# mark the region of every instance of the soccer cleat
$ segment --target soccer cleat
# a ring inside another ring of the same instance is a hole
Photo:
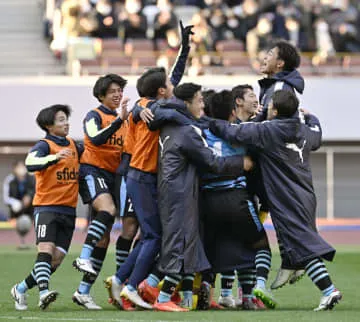
[[[235,303],[236,307],[241,308],[243,303],[243,294],[242,287],[238,287],[237,292],[237,298],[235,299]]]
[[[17,284],[13,286],[11,290],[11,295],[13,299],[15,302],[15,309],[19,311],[24,311],[28,309],[27,302],[27,294],[25,293],[20,293],[17,289],[17,285],[19,284]]]
[[[48,291],[47,293],[41,296],[40,297],[38,307],[39,305],[40,309],[44,310],[48,307],[50,303],[54,302],[57,298],[59,294],[57,291]]]
[[[243,297],[242,309],[245,310],[265,310],[266,308],[263,302],[259,299],[255,297],[245,297],[244,299]]]
[[[122,297],[121,300],[121,306],[124,311],[136,311],[136,307],[134,303],[132,303],[129,299]]]
[[[189,310],[190,309],[183,308],[177,305],[171,301],[162,303],[156,302],[153,306],[154,309],[158,311],[171,312],[188,312]]]
[[[256,297],[257,298],[261,300],[267,308],[273,309],[276,307],[277,303],[273,295],[270,290],[265,289],[267,288],[259,287],[255,286],[255,287],[252,292]]]
[[[210,295],[210,286],[205,284],[206,283],[201,283],[200,289],[199,292],[197,309],[200,310],[208,310],[210,307],[211,298]]]
[[[90,294],[81,294],[77,291],[73,294],[72,301],[75,303],[89,310],[101,310],[102,308],[95,303],[94,300]]]
[[[112,304],[120,309],[122,308],[122,299],[121,301],[120,293],[123,287],[123,285],[118,283],[116,280],[115,276],[113,275],[104,280],[105,287],[108,291],[109,297],[108,302]]]
[[[224,307],[233,309],[236,308],[236,303],[234,298],[233,295],[228,295],[230,296],[220,296],[218,300],[218,303],[222,306]]]
[[[226,309],[215,301],[213,299],[210,303],[210,305],[209,309],[212,310],[222,310]]]
[[[73,262],[73,267],[77,269],[79,271],[85,274],[94,275],[92,276],[97,276],[97,272],[93,269],[90,259],[84,259],[77,257]]]
[[[299,270],[295,270],[295,271],[290,278],[289,281],[290,284],[294,284],[301,279],[302,279],[302,278],[305,274],[305,270],[301,269]]]
[[[141,298],[136,290],[134,291],[130,291],[128,287],[126,285],[122,290],[120,294],[121,298],[124,298],[129,300],[136,305],[142,308],[151,310],[154,307],[148,303],[147,303]]]
[[[145,280],[141,282],[138,287],[138,293],[144,301],[148,303],[153,304],[155,303],[160,291],[158,288],[159,287],[153,287],[148,284],[146,280]]]
[[[275,279],[271,285],[271,289],[277,289],[282,287],[287,283],[288,283],[290,279],[294,274],[296,271],[297,270],[290,269],[286,269],[280,268],[278,271]]]
[[[335,305],[339,303],[339,302],[342,298],[342,294],[336,288],[330,295],[326,296],[322,296],[320,300],[320,303],[318,307],[314,309],[314,311],[318,311],[331,310],[333,309]]]

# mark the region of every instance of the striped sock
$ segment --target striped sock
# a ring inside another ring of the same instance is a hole
[[[258,251],[255,257],[256,275],[256,282],[257,286],[265,288],[266,283],[270,269],[271,265],[271,253],[270,249],[263,249]]]
[[[335,289],[335,287],[332,282],[329,275],[325,265],[321,259],[320,258],[316,258],[312,260],[305,266],[305,269],[307,274],[316,286],[320,289],[324,296],[327,296],[331,294]]]
[[[107,230],[111,228],[114,221],[114,217],[109,213],[105,211],[99,211],[95,218],[91,223],[89,227],[87,236],[79,258],[89,259],[93,250],[96,245],[102,238]]]
[[[181,279],[181,275],[175,274],[171,274],[173,275],[166,275],[164,279],[164,283],[161,289],[160,293],[158,297],[158,302],[161,303],[169,302],[171,300],[171,296],[172,294],[175,290]]]
[[[252,294],[252,290],[254,287],[256,283],[256,268],[254,267],[255,268],[242,269],[237,271],[238,281],[238,286],[242,288],[243,294],[244,297],[249,296]]]
[[[39,288],[40,296],[48,292],[49,286],[49,281],[51,273],[51,263],[52,257],[53,256],[48,253],[40,252],[38,254],[36,262],[34,266],[34,269],[36,281]]]
[[[224,297],[232,295],[232,292],[233,284],[235,280],[235,276],[234,272],[230,271],[232,272],[221,273],[221,296]]]
[[[91,275],[87,274],[84,274],[83,277],[82,281],[80,283],[78,290],[80,294],[89,294],[92,286],[95,282],[98,275],[101,270],[107,252],[107,248],[105,248],[95,247],[92,253],[92,255],[90,259],[92,264],[93,269],[98,273],[96,276]]]
[[[132,240],[129,240],[125,239],[120,235],[117,240],[116,245],[116,270],[118,271],[121,266],[125,261],[127,259],[132,242]]]

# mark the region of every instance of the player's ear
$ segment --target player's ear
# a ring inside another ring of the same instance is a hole
[[[235,101],[236,103],[236,105],[243,105],[244,100],[241,98],[237,97]]]
[[[277,66],[279,69],[283,69],[285,64],[284,60],[280,59],[278,59],[277,62]]]

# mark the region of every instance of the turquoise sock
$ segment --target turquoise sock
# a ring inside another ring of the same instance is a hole
[[[153,274],[150,274],[146,280],[148,284],[152,287],[157,287],[157,285],[158,285],[160,281],[158,277]]]
[[[127,289],[128,287],[129,291],[134,292],[132,291],[136,291],[136,287],[135,289],[132,285],[128,284],[127,285]]]
[[[231,296],[232,294],[232,289],[221,289],[221,296],[224,297]]]
[[[16,288],[19,293],[24,294],[28,289],[28,287],[24,279],[22,282],[18,284]]]
[[[322,292],[324,296],[329,296],[335,289],[335,287],[332,283],[331,286],[324,290],[322,290]]]
[[[160,291],[158,298],[158,302],[161,303],[169,302],[171,299],[171,295],[164,292]]]
[[[261,279],[257,279],[256,283],[256,287],[265,288],[266,288],[265,279],[264,281],[261,277]]]
[[[94,248],[95,247],[90,246],[86,244],[84,244],[81,252],[80,257],[82,259],[90,259],[92,252]]]
[[[181,292],[183,293],[184,300],[192,300],[193,292],[191,291],[185,291]]]
[[[78,291],[81,294],[89,294],[90,292],[90,290],[92,286],[92,284],[87,283],[83,281],[81,281],[79,286]]]

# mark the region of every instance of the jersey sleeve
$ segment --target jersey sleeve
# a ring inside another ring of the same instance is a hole
[[[26,167],[29,172],[41,171],[54,164],[58,162],[56,155],[57,154],[48,154],[50,153],[50,149],[48,143],[44,141],[40,140],[30,151],[27,156],[25,162]]]

